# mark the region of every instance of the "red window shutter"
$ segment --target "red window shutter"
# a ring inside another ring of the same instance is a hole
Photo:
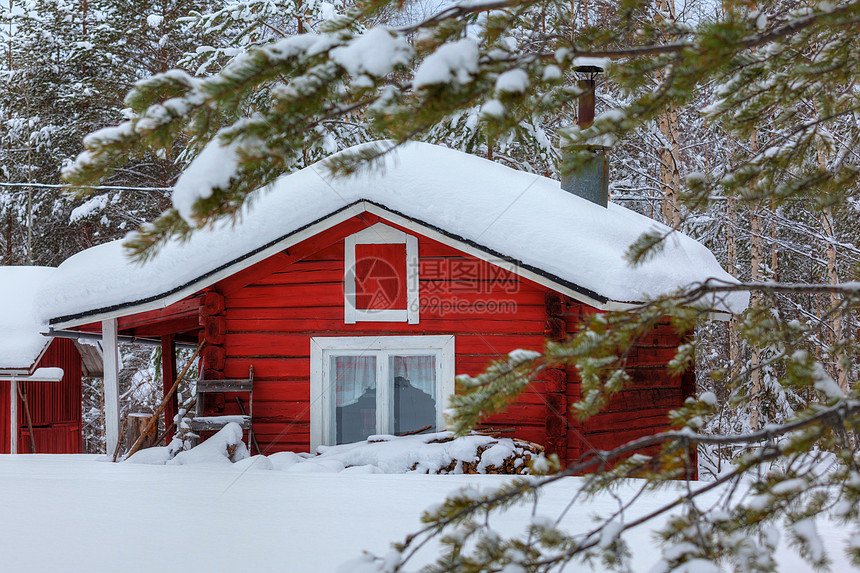
[[[355,248],[356,308],[362,310],[407,309],[407,281],[406,244],[400,244],[357,244]]]

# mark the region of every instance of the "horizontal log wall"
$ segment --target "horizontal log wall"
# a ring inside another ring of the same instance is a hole
[[[596,309],[558,295],[548,289],[425,237],[419,237],[421,323],[344,323],[344,237],[380,220],[364,213],[218,283],[214,289],[224,295],[224,308],[201,308],[202,335],[214,346],[204,357],[209,373],[237,379],[247,376],[249,365],[254,367],[254,431],[264,453],[284,450],[305,451],[309,448],[310,338],[317,336],[343,336],[456,335],[456,373],[478,375],[492,361],[517,348],[541,350],[546,337],[560,340],[573,335]],[[545,371],[507,412],[486,419],[485,425],[506,435],[543,444],[570,461],[591,448],[608,449],[635,438],[660,431],[667,426],[666,414],[692,392],[692,377],[670,377],[665,368],[681,339],[668,325],[660,325],[631,351],[629,367],[634,382],[612,400],[606,411],[582,424],[568,410],[580,397],[579,376],[574,368]],[[238,414],[236,404],[222,400],[206,409],[226,414]]]
[[[578,429],[574,428],[568,434],[568,456],[571,460],[591,449],[609,450],[635,439],[664,431],[668,426],[667,412],[682,405],[685,398],[692,394],[692,372],[683,376],[672,376],[665,367],[674,356],[683,339],[670,324],[660,324],[631,349],[626,368],[632,379],[631,384],[612,398],[605,410],[582,423],[578,422],[573,414],[568,414],[571,425],[580,424]],[[588,319],[593,309],[572,301],[568,301],[567,321],[569,334],[573,336]],[[579,399],[580,383],[576,368],[568,368],[568,399],[570,404]]]
[[[352,222],[336,238],[319,235],[313,239],[315,245],[324,247],[303,257],[300,244],[280,256],[290,264],[280,265],[268,260],[257,265],[270,271],[265,273],[254,267],[245,270],[254,281],[242,287],[241,277],[232,277],[224,283],[226,323],[224,373],[228,378],[246,376],[251,363],[254,367],[254,431],[263,451],[307,451],[309,442],[310,338],[315,336],[410,335],[455,335],[456,373],[478,375],[491,361],[517,348],[539,350],[543,347],[546,325],[545,288],[430,239],[419,237],[420,281],[420,324],[376,323],[344,324],[343,264],[344,256],[344,237],[357,229]],[[540,381],[504,414],[485,419],[485,424],[508,435],[540,443],[546,438],[547,406],[543,395],[545,384]],[[233,404],[225,403],[224,413],[236,413]]]

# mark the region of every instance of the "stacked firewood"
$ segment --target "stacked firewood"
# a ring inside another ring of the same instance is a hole
[[[528,467],[531,460],[544,453],[544,449],[541,445],[512,438],[491,438],[491,441],[478,445],[473,459],[454,459],[448,464],[435,471],[436,474],[492,474],[523,475],[528,473]],[[495,464],[483,459],[483,454],[501,442],[510,447],[511,453],[502,460],[496,460]],[[454,440],[453,435],[428,442],[429,443],[445,443]],[[417,468],[417,463],[410,469],[414,472]]]

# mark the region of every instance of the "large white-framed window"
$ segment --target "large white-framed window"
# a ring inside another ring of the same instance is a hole
[[[344,271],[344,323],[349,324],[365,321],[419,323],[419,311],[418,241],[416,237],[382,223],[378,223],[345,238]]]
[[[361,441],[374,434],[400,434],[420,430],[437,431],[445,428],[443,413],[454,390],[454,336],[417,336],[312,337],[311,342],[310,421],[310,438],[312,451],[318,446]]]

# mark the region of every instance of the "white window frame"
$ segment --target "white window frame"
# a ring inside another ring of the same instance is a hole
[[[435,336],[417,336],[316,337],[311,338],[310,405],[310,440],[311,452],[321,445],[333,445],[335,441],[334,419],[336,394],[331,378],[330,356],[334,355],[377,356],[377,434],[389,433],[391,421],[388,417],[390,398],[387,387],[388,356],[396,354],[432,354],[437,356],[436,367],[436,427],[440,430],[446,428],[444,412],[448,407],[449,397],[455,392],[454,367],[455,352],[453,335]]]
[[[344,323],[353,324],[359,322],[405,322],[413,324],[419,324],[419,304],[418,241],[416,237],[382,223],[376,224],[345,238],[344,273]],[[368,244],[406,244],[406,274],[407,304],[405,309],[387,309],[373,310],[356,308],[355,246]]]

